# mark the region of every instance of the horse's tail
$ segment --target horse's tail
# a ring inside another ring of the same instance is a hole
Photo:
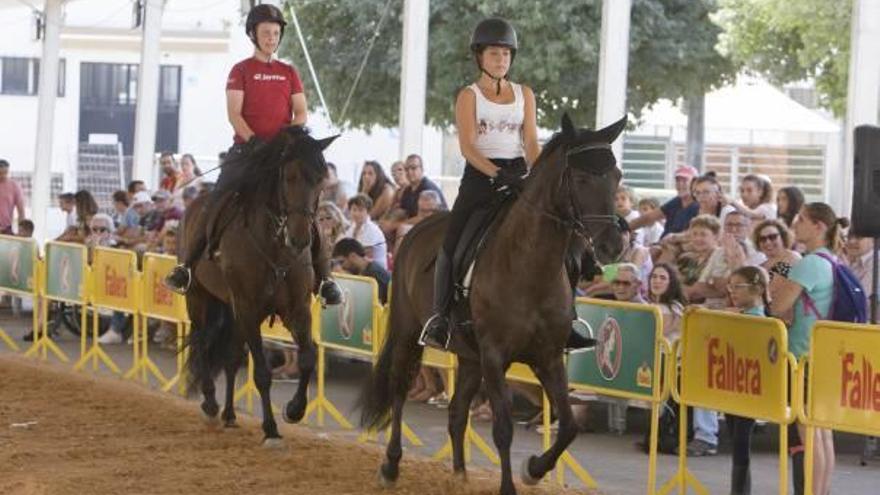
[[[365,383],[356,407],[361,409],[360,425],[369,429],[385,429],[391,421],[391,410],[395,401],[404,401],[412,382],[419,371],[423,349],[418,343],[420,331],[418,320],[412,313],[411,305],[406,304],[404,289],[404,283],[393,283],[388,332],[377,363]]]
[[[202,384],[207,380],[213,380],[220,372],[232,354],[229,348],[233,340],[234,322],[234,317],[231,306],[204,292],[205,299],[203,313],[198,324],[194,318],[192,329],[188,336],[186,344],[188,349],[187,366],[187,394],[194,394],[201,390]]]

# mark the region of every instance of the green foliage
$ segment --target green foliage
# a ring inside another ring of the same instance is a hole
[[[555,129],[564,110],[579,124],[591,125],[595,120],[602,0],[431,0],[428,81],[426,109],[429,123],[442,126],[451,125],[456,91],[476,79],[478,72],[468,47],[472,28],[484,17],[499,15],[508,18],[517,28],[520,47],[510,77],[533,88],[538,99],[539,125]],[[715,49],[722,29],[710,19],[717,8],[717,0],[633,0],[629,58],[628,111],[635,116],[662,97],[675,99],[720,85],[732,78],[737,67]],[[356,0],[320,1],[292,0],[331,111],[337,119],[386,4],[384,0]],[[397,124],[399,98],[403,0],[391,0],[391,14],[381,30],[350,107],[341,126],[364,128],[374,125],[393,126]],[[292,58],[305,77],[310,106],[318,105],[298,41],[291,28],[282,47],[282,55]]]
[[[820,98],[820,103],[839,117],[845,114],[850,45],[851,0],[724,0],[720,21],[727,29],[723,41],[724,49],[733,59],[778,84],[808,79],[814,79]]]

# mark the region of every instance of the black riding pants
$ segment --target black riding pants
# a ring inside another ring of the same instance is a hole
[[[450,219],[443,245],[443,249],[447,256],[452,260],[461,235],[471,214],[479,209],[490,205],[496,197],[490,178],[468,163],[459,188],[458,195],[451,211]],[[528,171],[524,158],[516,158],[514,159],[489,159],[492,163],[501,168],[512,168],[523,175]]]

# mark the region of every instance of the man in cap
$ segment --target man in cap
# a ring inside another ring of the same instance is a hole
[[[653,210],[630,222],[630,229],[635,230],[665,219],[665,227],[662,236],[686,231],[690,222],[699,212],[699,205],[693,197],[691,191],[691,182],[700,174],[693,166],[680,166],[675,171],[675,185],[677,196],[663,204],[659,210]]]

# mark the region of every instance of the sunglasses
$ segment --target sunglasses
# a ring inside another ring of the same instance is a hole
[[[101,233],[105,233],[109,232],[109,229],[105,227],[94,227],[90,229],[92,232]]]
[[[629,281],[618,280],[614,280],[612,283],[613,286],[617,286],[628,287],[633,285],[633,282]]]
[[[760,236],[758,238],[759,243],[763,243],[766,241],[770,241],[772,242],[777,240],[780,236],[780,234],[776,233],[772,233],[774,234],[771,234]]]

